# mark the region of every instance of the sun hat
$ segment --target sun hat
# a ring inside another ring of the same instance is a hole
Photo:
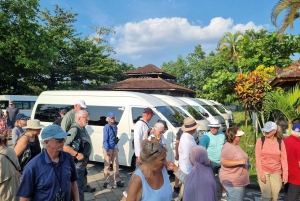
[[[235,137],[241,136],[245,134],[245,132],[241,130],[238,130],[235,136],[237,136]]]
[[[184,131],[190,131],[195,129],[199,127],[200,125],[200,124],[196,122],[193,118],[189,117],[188,117],[184,119],[183,126],[180,128]]]
[[[298,123],[293,125],[291,134],[298,135],[296,136],[300,136],[300,124]]]
[[[277,130],[277,124],[271,121],[268,121],[268,123],[267,121],[262,129],[263,132],[269,132],[273,130]]]
[[[85,103],[85,101],[81,100],[77,100],[75,103],[75,105],[79,105],[83,108],[86,109],[87,107]]]
[[[210,121],[210,125],[209,123],[208,127],[217,128],[221,127],[221,125],[217,119],[213,119]]]
[[[27,126],[26,126],[23,128],[30,129],[40,129],[44,128],[44,126],[40,124],[40,121],[36,119],[32,119],[34,120],[28,120],[27,122]]]
[[[16,116],[16,120],[23,119],[23,120],[27,120],[30,118],[22,113],[20,113]]]
[[[115,114],[113,112],[109,112],[107,115],[107,117],[111,118],[115,118]]]
[[[41,133],[41,138],[43,139],[50,138],[61,139],[65,137],[71,135],[69,134],[68,133],[63,131],[61,127],[55,124],[51,124],[53,125],[50,125],[44,128]]]

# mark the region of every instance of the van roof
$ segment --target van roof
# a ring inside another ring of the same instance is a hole
[[[201,105],[199,103],[194,100],[194,98],[184,97],[178,97],[179,99],[185,102],[190,105],[195,106]]]
[[[169,105],[174,106],[183,106],[188,104],[183,101],[175,97],[166,95],[156,94],[151,94],[154,96],[160,99],[161,99],[169,104]]]
[[[0,95],[0,100],[16,101],[35,101],[38,97],[38,96],[22,95]]]
[[[85,96],[104,97],[134,97],[140,99],[141,99],[145,102],[150,106],[154,107],[159,106],[170,105],[168,104],[156,97],[152,96],[148,94],[138,92],[124,91],[92,91],[72,90],[56,90],[54,91],[46,91],[42,92],[40,96],[65,96],[63,97],[70,96],[82,96],[82,100]]]

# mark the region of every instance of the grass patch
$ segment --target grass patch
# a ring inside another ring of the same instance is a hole
[[[251,119],[248,116],[248,125],[246,128],[245,123],[244,111],[235,111],[233,114],[235,123],[239,128],[245,132],[245,136],[244,134],[239,144],[241,147],[248,155],[250,163],[250,167],[249,172],[250,181],[255,182],[257,182],[257,174],[255,166],[255,138],[254,134],[255,135]],[[260,136],[256,137],[259,138]]]

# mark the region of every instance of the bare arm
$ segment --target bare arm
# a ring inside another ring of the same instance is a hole
[[[178,160],[179,158],[178,150],[179,144],[180,141],[178,140],[176,140],[175,147],[175,160]]]
[[[241,165],[245,165],[247,161],[245,160],[247,159],[232,160],[229,159],[221,161],[221,164],[225,167],[232,167]]]
[[[28,198],[20,197],[20,201],[30,201],[31,199],[32,198]]]
[[[70,146],[63,146],[63,151],[67,152],[71,154],[71,156],[75,157],[76,155],[76,159],[79,161],[83,160],[84,158],[83,154],[81,153],[79,153],[71,148]]]
[[[126,201],[140,201],[142,197],[142,182],[139,176],[135,175],[134,175],[131,183],[128,190],[128,195]]]
[[[73,201],[79,201],[79,195],[77,183],[76,181],[75,181],[71,183],[71,189]]]
[[[28,140],[29,140],[26,136],[22,136],[18,141],[14,148],[14,150],[18,158],[22,153],[23,153],[26,148],[28,144]]]

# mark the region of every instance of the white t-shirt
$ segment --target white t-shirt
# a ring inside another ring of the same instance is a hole
[[[146,131],[148,130],[149,126],[148,122],[145,122],[147,121],[140,119],[142,120],[137,121],[134,127],[134,144],[135,154],[137,157],[140,156],[141,148],[142,150],[141,143],[145,138]]]
[[[196,145],[193,135],[183,132],[182,136],[181,136],[178,150],[179,152],[179,166],[183,173],[184,172],[185,174],[189,174],[193,167],[193,166],[190,162],[189,158],[190,148],[195,145]]]

